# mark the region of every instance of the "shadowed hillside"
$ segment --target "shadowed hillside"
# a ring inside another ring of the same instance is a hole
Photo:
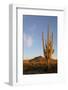
[[[45,63],[47,62],[44,57],[40,56],[37,57],[33,58],[34,59],[27,60],[23,60],[23,74],[38,74],[51,73],[57,73],[57,60],[51,59],[50,62],[51,60],[50,64]]]

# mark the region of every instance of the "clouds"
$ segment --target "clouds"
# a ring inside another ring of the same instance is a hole
[[[32,36],[28,35],[29,34],[24,33],[24,46],[29,48],[32,47],[33,43],[33,39]]]

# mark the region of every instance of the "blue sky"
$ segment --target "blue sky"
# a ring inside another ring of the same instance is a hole
[[[38,56],[43,55],[42,42],[42,32],[44,32],[44,37],[46,41],[47,37],[48,25],[50,22],[50,26],[51,30],[49,31],[53,32],[53,40],[54,44],[53,42],[54,52],[54,56],[57,57],[57,16],[38,16],[28,15],[24,15],[23,18],[23,23],[24,37],[24,58],[32,58]]]

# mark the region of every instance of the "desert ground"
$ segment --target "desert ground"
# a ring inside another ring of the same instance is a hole
[[[50,64],[47,64],[47,62],[45,58],[41,56],[37,56],[39,57],[36,57],[32,59],[28,60],[30,59],[23,60],[23,73],[24,75],[35,74],[40,74],[53,73],[57,73],[57,60],[53,59],[50,60]]]

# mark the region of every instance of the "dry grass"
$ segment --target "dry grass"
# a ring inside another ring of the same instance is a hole
[[[51,59],[50,62],[51,60],[50,64],[47,64],[47,61],[45,60],[46,59],[41,56],[38,57],[34,58],[35,59],[28,60],[24,60],[23,63],[23,74],[36,74],[49,73],[57,73],[57,60]]]

